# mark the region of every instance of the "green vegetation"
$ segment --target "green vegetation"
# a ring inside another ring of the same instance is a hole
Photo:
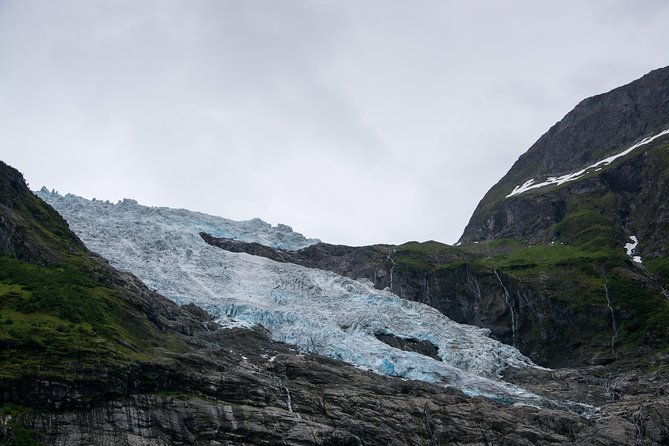
[[[31,247],[31,255],[38,255],[42,264],[45,259],[50,263],[55,261],[83,266],[87,265],[87,251],[85,247],[70,230],[65,220],[46,203],[28,191],[24,183],[20,186],[15,185],[16,190],[11,192],[14,196],[9,199],[10,218],[17,225],[17,232],[21,233],[23,239],[28,241]]]
[[[577,246],[558,243],[519,247],[513,250],[503,251],[493,256],[483,259],[482,263],[493,268],[509,271],[524,272],[529,275],[546,273],[552,269],[571,268],[585,271],[591,275],[595,273],[596,265],[606,264],[609,258],[608,252],[598,251],[592,252]]]
[[[590,326],[578,328],[584,332],[603,333],[610,338],[611,322],[606,297],[607,287],[611,304],[618,319],[618,343],[622,346],[636,347],[641,343],[659,346],[669,340],[669,305],[666,299],[654,289],[650,288],[630,264],[624,250],[619,247],[600,246],[599,251],[582,246],[556,244],[539,245],[512,250],[500,255],[482,260],[482,264],[499,270],[525,284],[544,291],[552,300],[563,303],[566,307],[590,321]]]
[[[8,415],[14,417],[19,416],[25,414],[33,413],[33,409],[28,407],[16,404],[9,403],[5,403],[0,406],[0,417],[6,416]]]
[[[10,433],[9,437],[6,442],[0,444],[0,446],[40,446],[42,443],[38,441],[39,436],[38,433],[33,430],[27,428],[12,420],[7,423],[8,430]]]
[[[615,196],[610,192],[605,194],[587,198],[581,197],[569,197],[565,217],[559,222],[548,229],[546,233],[558,235],[559,239],[566,244],[576,245],[591,252],[600,252],[607,248],[620,248],[617,244],[620,234],[620,229],[609,217],[615,208]]]
[[[634,343],[643,343],[652,347],[665,346],[669,337],[669,304],[665,298],[655,290],[647,289],[637,282],[626,277],[628,273],[621,269],[616,269],[612,276],[608,278],[608,287],[610,299],[614,307],[618,312],[621,319],[619,329],[624,340]]]
[[[397,247],[393,259],[397,267],[409,274],[419,274],[431,279],[451,281],[449,286],[464,287],[460,292],[467,295],[467,287],[459,282],[460,273],[450,274],[454,269],[467,268],[482,280],[498,281],[495,277],[483,279],[495,269],[521,286],[545,295],[570,315],[568,323],[575,324],[564,332],[563,337],[554,341],[554,355],[566,354],[570,349],[583,347],[591,354],[603,358],[612,357],[611,340],[613,336],[611,314],[606,297],[607,293],[616,318],[617,332],[614,351],[619,356],[635,357],[647,350],[662,351],[669,347],[669,302],[644,279],[642,272],[632,265],[623,248],[612,233],[611,225],[602,216],[604,210],[600,207],[610,205],[605,198],[600,202],[581,202],[570,207],[567,216],[560,226],[565,238],[574,242],[556,241],[529,246],[521,241],[512,239],[500,239],[458,247],[453,247],[434,242],[419,243],[411,242]],[[669,273],[669,259],[648,261],[648,269],[658,276]],[[529,335],[542,344],[540,327],[531,325]],[[552,359],[559,364],[561,359],[556,356]],[[593,204],[594,210],[586,209]]]
[[[166,347],[179,351],[183,346],[175,337],[163,334],[149,320],[139,307],[138,296],[116,285],[113,271],[93,256],[69,229],[67,224],[57,212],[29,191],[21,175],[15,170],[0,163],[0,211],[4,222],[11,231],[3,234],[11,244],[12,257],[0,256],[0,380],[17,380],[33,376],[69,379],[92,379],[99,374],[121,370],[138,361],[162,361],[165,357],[160,352]]]
[[[433,241],[422,242],[422,243],[411,241],[398,246],[395,251],[392,257],[396,265],[409,269],[420,270],[426,272],[434,272],[440,269],[448,269],[461,264],[473,257],[456,247]]]
[[[669,284],[669,257],[665,257],[663,258],[657,258],[648,260],[644,262],[647,269],[654,275],[664,284]]]
[[[67,321],[75,323],[87,322],[97,325],[103,325],[107,320],[107,316],[98,305],[98,300],[90,297],[96,292],[96,283],[89,275],[83,274],[81,270],[69,265],[47,268],[29,264],[6,258],[0,258],[0,280],[11,282],[3,286],[10,288],[7,293],[3,293],[6,298],[12,296],[21,298],[15,301],[18,310],[27,314],[39,311],[47,312]]]
[[[138,360],[151,360],[155,347],[165,344],[166,339],[142,314],[125,300],[122,290],[103,285],[85,270],[72,265],[38,266],[6,257],[0,257],[0,365],[0,377],[10,378],[32,373],[43,375],[71,376],[75,369],[80,373],[86,370],[115,367]]]

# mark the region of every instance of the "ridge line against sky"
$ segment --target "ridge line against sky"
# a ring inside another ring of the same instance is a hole
[[[556,4],[527,1],[287,1],[94,1],[0,0],[0,159],[21,170],[34,190],[44,185],[65,193],[116,201],[128,196],[145,205],[184,208],[238,220],[260,218],[273,224],[286,223],[302,234],[328,242],[357,245],[433,239],[454,244],[483,194],[506,173],[516,159],[582,99],[611,90],[667,64],[669,1],[570,0]]]

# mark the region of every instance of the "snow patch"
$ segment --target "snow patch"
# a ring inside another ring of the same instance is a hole
[[[634,235],[633,235],[629,237],[631,241],[631,243],[626,243],[625,246],[626,252],[629,257],[636,263],[642,264],[642,260],[640,256],[636,255],[635,256],[635,251],[638,244],[638,240],[636,236]]]
[[[521,185],[516,186],[511,193],[505,197],[508,198],[518,195],[532,189],[539,188],[550,185],[559,185],[582,178],[593,169],[598,172],[602,167],[610,164],[615,160],[628,154],[639,147],[647,144],[662,136],[669,134],[669,128],[655,135],[648,137],[617,154],[599,161],[579,171],[567,174],[557,177],[551,177],[540,183],[535,183],[535,179],[530,179]]]

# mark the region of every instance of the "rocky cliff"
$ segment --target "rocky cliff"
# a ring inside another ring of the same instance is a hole
[[[639,248],[647,256],[665,256],[666,228],[666,147],[669,138],[665,137],[638,148],[627,157],[609,166],[603,165],[580,181],[559,186],[548,186],[510,197],[515,187],[533,179],[538,183],[550,177],[557,178],[577,171],[623,151],[646,138],[651,137],[669,129],[669,66],[651,72],[636,81],[603,94],[584,100],[556,124],[519,158],[509,171],[482,199],[464,231],[461,242],[468,243],[507,237],[533,243],[577,236],[556,226],[568,219],[573,212],[575,202],[585,199],[610,200],[597,206],[588,206],[594,211],[600,210],[618,231],[614,240],[623,241],[624,231],[638,230],[645,232]]]

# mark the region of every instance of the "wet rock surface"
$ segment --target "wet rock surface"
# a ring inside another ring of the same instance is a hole
[[[393,347],[403,350],[416,352],[434,359],[440,361],[442,360],[438,354],[438,347],[429,341],[415,339],[413,338],[403,338],[389,334],[381,333],[375,333],[376,338]]]

